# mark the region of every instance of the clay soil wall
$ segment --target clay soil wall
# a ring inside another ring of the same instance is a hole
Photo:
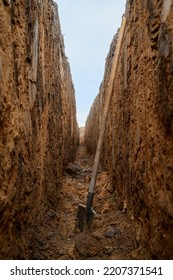
[[[10,1],[0,0],[0,259],[25,259],[30,258],[35,238],[38,232],[41,221],[48,209],[56,210],[59,197],[59,188],[63,171],[68,161],[74,159],[78,137],[78,129],[76,118],[75,98],[69,64],[65,55],[63,37],[61,32],[57,5],[51,0],[40,1],[36,0],[25,1],[21,0]]]
[[[173,1],[139,0],[134,1],[130,0],[126,5],[127,25],[119,65],[114,84],[113,93],[105,135],[101,161],[102,165],[108,170],[113,179],[117,202],[121,210],[127,211],[136,229],[136,240],[138,249],[149,247],[151,252],[151,257],[156,259],[173,258],[173,140]],[[86,126],[85,141],[89,151],[94,153],[96,145],[103,107],[106,96],[112,60],[116,44],[116,35],[112,42],[105,66],[105,75],[98,94],[88,116]]]

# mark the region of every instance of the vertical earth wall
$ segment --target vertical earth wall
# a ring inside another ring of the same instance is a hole
[[[0,0],[0,259],[7,259],[30,258],[30,252],[34,244],[34,238],[37,234],[41,218],[49,208],[56,210],[59,196],[58,192],[64,168],[69,160],[73,160],[78,140],[78,128],[76,119],[75,95],[68,61],[65,54],[63,38],[61,32],[57,5],[51,0],[32,0],[26,1],[20,0],[10,1]]]
[[[126,6],[127,25],[119,65],[114,84],[113,93],[105,135],[101,163],[109,171],[113,179],[117,201],[121,209],[126,209],[136,228],[136,238],[138,246],[150,248],[152,258],[173,258],[173,157],[173,42],[173,0],[154,0],[136,1],[128,0]],[[111,66],[116,44],[116,35],[111,45],[106,61],[104,78],[98,95],[90,111],[86,124],[85,142],[90,152],[94,152],[98,136],[101,119],[101,112],[105,103]]]

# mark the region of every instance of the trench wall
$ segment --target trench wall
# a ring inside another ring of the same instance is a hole
[[[68,61],[65,54],[63,38],[61,32],[57,5],[51,0],[32,0],[28,1],[18,0],[12,1],[0,0],[0,259],[26,259],[31,257],[31,253],[41,220],[48,209],[56,210],[59,197],[59,189],[64,168],[68,162],[74,159],[78,138],[78,128],[76,119],[75,95]]]
[[[101,160],[102,165],[108,170],[113,180],[118,207],[127,211],[136,228],[136,242],[138,248],[150,247],[151,258],[173,258],[173,158],[172,154],[173,150],[173,4],[173,0],[157,1],[153,0],[135,1],[127,1],[126,8],[127,25],[118,69],[114,83],[113,94],[110,107]],[[86,123],[85,142],[90,153],[95,151],[103,107],[105,102],[112,60],[116,45],[116,35],[113,39],[106,61],[104,78],[98,95],[95,100],[91,109]]]

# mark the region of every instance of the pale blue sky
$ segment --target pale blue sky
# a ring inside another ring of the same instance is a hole
[[[58,6],[62,33],[64,36],[65,48],[66,54],[69,60],[75,90],[77,109],[77,117],[79,126],[84,126],[88,114],[91,106],[99,90],[100,85],[102,81],[104,73],[105,59],[109,50],[110,44],[114,35],[119,27],[121,23],[122,14],[124,13],[126,0],[56,0]]]

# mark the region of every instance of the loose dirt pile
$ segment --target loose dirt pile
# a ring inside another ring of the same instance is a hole
[[[79,203],[86,203],[87,194],[92,171],[92,166],[93,158],[87,154],[84,146],[83,145],[78,148],[76,162],[68,166],[64,177],[60,195],[59,207],[55,213],[51,208],[45,215],[45,219],[42,223],[42,226],[36,240],[34,242],[35,249],[32,255],[32,259],[109,259],[141,259],[150,258],[147,252],[142,251],[138,248],[135,239],[134,229],[125,212],[125,206],[123,211],[117,210],[116,202],[115,191],[108,173],[104,171],[100,168],[97,180],[96,189],[93,205],[93,207],[96,212],[94,219],[93,228],[92,232],[85,232],[81,233],[76,227],[76,216]]]

